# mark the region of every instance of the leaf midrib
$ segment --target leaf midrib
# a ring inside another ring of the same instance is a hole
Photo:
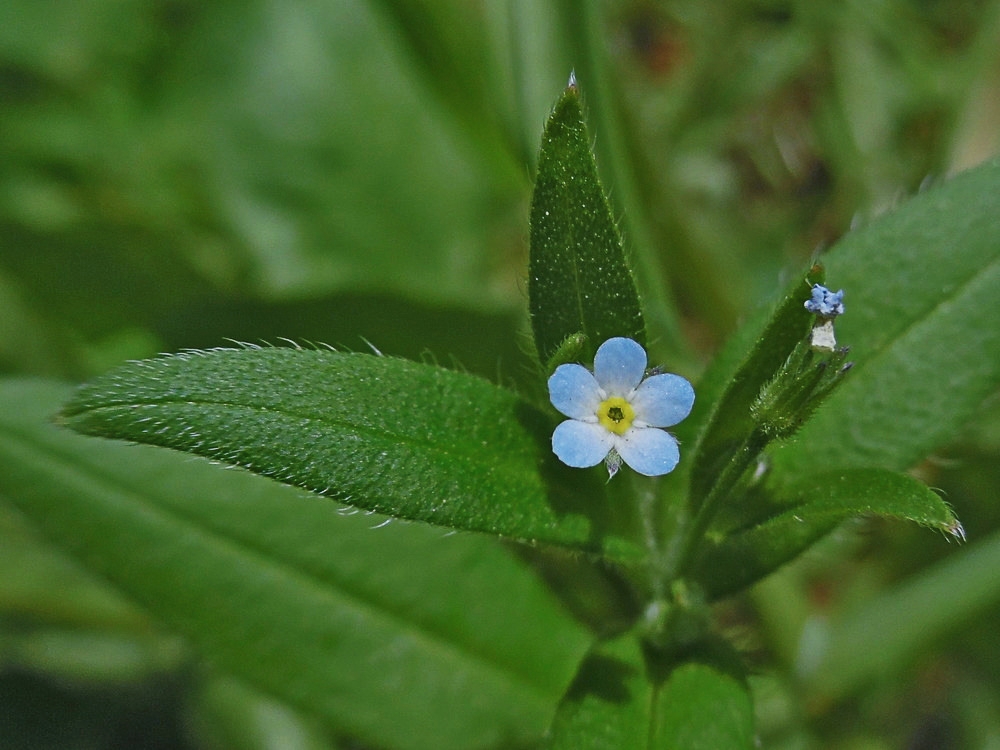
[[[74,418],[89,413],[99,415],[104,412],[147,406],[151,407],[175,404],[193,406],[217,406],[237,410],[278,415],[287,417],[319,422],[333,429],[340,429],[354,433],[362,433],[428,449],[441,455],[465,458],[477,465],[494,468],[500,465],[510,465],[509,471],[514,474],[531,475],[517,468],[517,459],[503,452],[491,453],[491,459],[487,460],[482,453],[474,451],[463,451],[457,443],[446,447],[425,438],[403,434],[319,415],[302,413],[294,410],[208,399],[200,400],[163,398],[138,401],[136,400],[101,406],[93,406],[77,410],[67,416]]]

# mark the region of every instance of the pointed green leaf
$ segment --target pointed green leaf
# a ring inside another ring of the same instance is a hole
[[[542,365],[546,367],[566,338],[581,333],[586,336],[587,359],[592,359],[597,347],[610,337],[625,336],[645,344],[645,328],[634,283],[624,255],[620,236],[599,178],[584,120],[579,91],[572,79],[545,125],[530,216],[529,304],[536,347]]]
[[[246,468],[365,509],[452,528],[498,534],[518,540],[565,545],[629,559],[641,555],[628,508],[604,501],[603,486],[590,475],[561,466],[550,452],[550,421],[511,392],[473,376],[394,358],[325,351],[268,348],[195,352],[127,364],[82,388],[64,408],[60,420],[78,432],[154,444],[187,451]]]
[[[707,663],[690,661],[673,666],[665,675],[650,675],[641,645],[634,637],[626,636],[615,641],[604,644],[585,661],[554,721],[547,747],[551,750],[620,750],[624,748],[641,748],[647,750],[747,750],[755,745],[752,703],[746,686],[738,679]]]
[[[338,730],[387,748],[469,748],[528,743],[542,733],[590,638],[570,620],[535,576],[489,539],[450,534],[419,525],[393,524],[379,529],[385,519],[364,514],[343,516],[341,507],[245,472],[221,471],[205,462],[153,448],[86,439],[51,425],[47,418],[68,392],[58,385],[14,382],[0,386],[0,492],[7,496],[46,534],[188,639],[217,665],[262,690],[331,722]]]
[[[847,518],[857,515],[869,515],[908,520],[964,539],[964,532],[948,505],[934,492],[912,477],[880,469],[853,469],[825,472],[810,477],[783,491],[780,504],[787,508],[766,521],[706,546],[695,561],[692,574],[713,598],[740,590],[768,574],[800,554]]]
[[[895,211],[846,236],[824,259],[831,288],[844,288],[847,313],[837,320],[838,341],[851,347],[851,358],[857,364],[841,388],[829,399],[792,442],[774,452],[774,473],[789,482],[828,466],[875,466],[904,471],[957,433],[1000,382],[1000,330],[996,313],[1000,290],[1000,160],[966,172],[911,199]]]

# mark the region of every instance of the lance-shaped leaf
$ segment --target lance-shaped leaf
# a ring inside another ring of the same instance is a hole
[[[844,288],[847,313],[837,320],[838,341],[849,346],[856,365],[845,382],[802,429],[795,441],[781,446],[773,455],[775,477],[790,482],[828,466],[878,466],[899,471],[909,468],[962,429],[985,398],[995,392],[1000,382],[1000,325],[996,324],[1000,288],[1000,160],[965,172],[911,199],[895,211],[846,236],[824,259],[832,288]]]
[[[580,94],[573,78],[557,104],[545,125],[530,216],[529,304],[536,347],[542,365],[550,369],[552,357],[568,337],[582,334],[587,337],[584,360],[592,360],[597,347],[610,337],[625,336],[645,344],[645,328],[633,279],[626,263],[621,240],[610,206],[600,183],[583,116]]]
[[[68,392],[60,385],[13,383],[0,386],[0,492],[16,504],[41,531],[181,634],[222,669],[374,746],[418,750],[526,745],[542,733],[588,644],[588,634],[570,620],[535,576],[490,539],[469,535],[451,535],[417,524],[382,524],[385,519],[367,514],[343,515],[341,506],[241,471],[221,471],[204,461],[154,448],[87,439],[50,425],[48,417]]]
[[[738,591],[765,576],[800,554],[846,519],[857,514],[909,520],[964,539],[964,531],[949,507],[937,494],[912,477],[880,469],[852,469],[826,472],[811,476],[782,492],[781,504],[787,508],[760,524],[734,533],[718,542],[706,545],[694,562],[691,574],[713,598]]]
[[[428,365],[375,355],[294,349],[259,349],[199,351],[127,364],[83,387],[63,409],[61,421],[78,432],[170,447],[237,465],[372,511],[453,528],[498,534],[518,540],[564,545],[626,559],[641,555],[629,508],[604,502],[602,485],[591,476],[559,465],[548,446],[551,426],[546,418],[512,393],[476,377]]]
[[[672,665],[662,674],[656,668],[650,669],[640,644],[634,637],[626,636],[616,641],[604,644],[585,661],[557,715],[550,734],[549,750],[619,750],[623,748],[643,748],[649,750],[748,750],[754,746],[753,708],[750,696],[744,682],[710,663],[693,661]]]

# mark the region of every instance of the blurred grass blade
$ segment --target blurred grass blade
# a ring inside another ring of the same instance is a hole
[[[111,631],[119,633],[148,635],[151,629],[150,618],[99,577],[88,571],[73,558],[41,537],[20,510],[0,492],[0,617],[25,621],[41,622],[86,631]]]
[[[545,368],[567,337],[582,333],[587,337],[587,359],[592,360],[596,348],[610,337],[625,336],[645,345],[645,328],[633,279],[626,262],[618,230],[601,184],[584,122],[579,90],[573,78],[547,121],[543,135],[530,218],[529,304],[536,347],[541,363]]]
[[[713,598],[736,592],[770,573],[800,554],[846,519],[856,515],[872,515],[911,521],[964,539],[964,531],[948,505],[935,493],[913,477],[879,469],[858,469],[821,473],[801,481],[783,493],[781,502],[787,509],[759,524],[726,537],[702,550],[693,567],[692,574]]]
[[[346,745],[333,740],[330,729],[314,717],[302,713],[239,680],[207,670],[208,674],[199,679],[184,724],[196,739],[197,746],[222,750],[342,750]]]
[[[511,392],[469,375],[394,358],[311,350],[257,348],[194,352],[127,364],[83,387],[63,409],[61,421],[78,432],[164,446],[235,464],[365,509],[442,526],[501,535],[516,540],[557,544],[627,558],[640,556],[629,516],[603,502],[603,487],[594,478],[559,465],[548,448],[550,426],[546,418]],[[615,533],[613,522],[627,527]]]
[[[838,341],[851,347],[851,358],[857,364],[846,380],[802,430],[796,441],[780,446],[774,453],[775,476],[790,482],[826,467],[875,466],[897,470],[909,468],[964,427],[984,399],[1000,385],[1000,325],[996,324],[1000,289],[1000,161],[992,161],[912,198],[897,210],[846,236],[824,259],[831,288],[844,288],[847,313],[837,320]]]
[[[165,637],[151,629],[145,633],[127,633],[111,630],[93,630],[59,627],[35,622],[26,627],[15,627],[4,633],[4,669],[9,673],[29,674],[59,683],[111,691],[132,688],[144,681],[162,680],[169,675],[175,675],[190,662],[190,652],[178,637]],[[52,595],[65,594],[65,589],[58,589]]]
[[[755,745],[752,702],[747,688],[737,679],[707,663],[689,661],[672,666],[665,675],[650,675],[640,642],[629,635],[615,641],[604,644],[586,660],[556,718],[546,747],[550,750],[620,750],[624,748],[644,748],[651,750],[747,750]]]
[[[989,537],[903,581],[894,588],[841,615],[822,628],[820,637],[809,640],[816,647],[801,654],[803,677],[816,702],[825,703],[848,696],[866,683],[887,675],[895,675],[960,626],[996,606],[1000,601],[1000,532]]]
[[[46,418],[68,394],[61,385],[12,382],[0,387],[0,489],[46,534],[184,636],[219,667],[278,698],[318,716],[368,744],[406,750],[455,749],[531,743],[544,730],[590,639],[569,619],[534,575],[488,539],[443,533],[418,525],[395,524],[376,530],[384,519],[362,514],[346,518],[332,502],[303,498],[298,491],[244,472],[227,472],[176,453],[82,438],[48,424]]]

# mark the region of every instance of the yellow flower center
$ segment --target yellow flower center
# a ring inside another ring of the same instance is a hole
[[[600,424],[609,431],[622,436],[631,426],[635,415],[633,408],[626,400],[620,397],[612,397],[603,401],[598,408],[597,413]]]

